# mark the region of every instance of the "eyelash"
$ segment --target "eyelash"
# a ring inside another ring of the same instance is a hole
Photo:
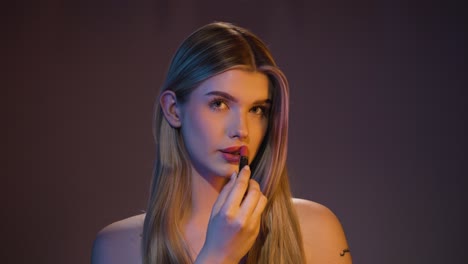
[[[220,104],[222,104],[228,107],[226,100],[219,98],[213,98],[215,99],[211,100],[209,104],[210,108],[216,111],[220,111],[222,110]]]
[[[221,111],[227,109],[225,108],[229,109],[228,103],[225,99],[221,98],[215,98],[209,102],[209,106],[212,110],[217,111]],[[268,112],[267,114],[268,109],[267,106],[257,105],[258,106],[253,106],[250,111],[259,116],[263,117],[267,116]],[[259,113],[257,113],[257,111],[259,108],[261,112]],[[223,106],[224,104],[224,108]]]
[[[264,106],[255,106],[250,110],[253,112],[258,115],[259,115],[263,117],[267,115],[267,108]],[[261,110],[261,113],[258,113],[254,110],[259,109]]]

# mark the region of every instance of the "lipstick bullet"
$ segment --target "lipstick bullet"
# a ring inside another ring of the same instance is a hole
[[[242,146],[240,149],[240,157],[239,168],[239,172],[241,171],[244,166],[248,165],[248,150],[246,146]]]

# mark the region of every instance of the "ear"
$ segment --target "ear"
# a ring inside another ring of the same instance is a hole
[[[181,126],[180,113],[180,106],[177,102],[177,98],[174,92],[169,90],[166,90],[161,94],[160,99],[160,105],[166,119],[171,126],[175,128],[179,128]]]

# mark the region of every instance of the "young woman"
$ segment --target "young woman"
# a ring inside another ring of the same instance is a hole
[[[156,107],[154,128],[157,151],[154,174],[147,212],[112,224],[99,233],[93,246],[92,263],[98,264],[113,263],[319,263],[351,263],[351,258],[343,230],[335,215],[325,207],[313,202],[291,197],[286,167],[289,95],[287,80],[275,63],[271,54],[263,42],[248,30],[226,23],[211,23],[197,30],[184,41],[177,51],[172,61]],[[248,158],[249,165],[239,169],[240,153]]]

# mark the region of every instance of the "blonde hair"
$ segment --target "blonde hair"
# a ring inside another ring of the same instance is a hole
[[[301,234],[296,213],[293,207],[286,167],[289,101],[289,91],[287,79],[277,66],[265,44],[256,36],[247,30],[229,23],[217,22],[202,27],[193,33],[181,44],[173,58],[161,91],[170,90],[175,93],[178,101],[185,102],[190,94],[204,80],[230,69],[240,67],[247,70],[264,73],[269,79],[272,103],[267,132],[258,152],[251,164],[252,177],[258,181],[263,192],[268,199],[268,203],[263,213],[260,232],[255,243],[247,255],[247,263],[304,263],[304,253]],[[154,133],[156,145],[156,157],[148,207],[144,223],[142,243],[143,263],[147,264],[162,263],[193,263],[188,248],[185,242],[179,221],[191,211],[191,196],[190,161],[179,129],[171,127],[166,120],[158,103],[155,104]]]

